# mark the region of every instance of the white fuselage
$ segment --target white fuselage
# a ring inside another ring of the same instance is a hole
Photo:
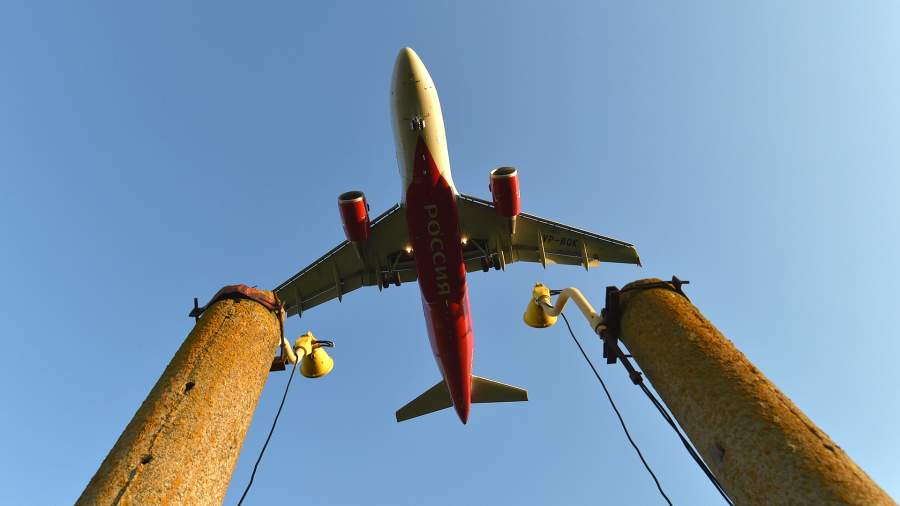
[[[443,116],[436,88],[430,74],[417,54],[410,48],[403,48],[397,58],[391,82],[391,104],[392,124],[396,150],[396,155],[401,181],[401,201],[405,202],[407,192],[415,165],[413,159],[417,141],[421,137],[425,143],[443,177],[456,194],[456,190],[452,180]]]

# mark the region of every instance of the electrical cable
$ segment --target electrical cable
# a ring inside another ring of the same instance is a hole
[[[626,354],[617,346],[615,351],[628,371],[633,383],[638,385],[664,419],[674,431],[691,457],[704,473],[722,497],[731,506],[735,504],[712,472],[683,433],[677,423],[661,402],[652,392],[643,381],[642,373],[635,371],[630,365],[628,359],[631,355]],[[611,403],[612,399],[605,385],[577,339],[565,315],[560,313],[573,339],[588,362],[604,389]],[[641,458],[662,493],[661,487],[631,438],[614,403],[613,407],[621,422],[628,438]],[[559,289],[550,292],[560,293]]]
[[[280,415],[284,406],[293,377],[300,362],[299,356],[298,360],[294,363],[279,406],[274,419],[263,446],[253,468],[250,479],[239,500],[236,506],[241,506],[253,483],[254,478],[261,460],[274,431]]]
[[[672,506],[672,502],[663,490],[659,481],[631,436],[621,414],[612,398],[610,393],[598,372],[575,335],[564,313],[560,312],[572,338],[584,357],[604,391],[618,419],[629,442],[636,452],[644,466],[654,481],[660,493],[669,506]]]
[[[666,421],[676,433],[684,446],[693,459],[729,505],[734,506],[733,502],[717,479],[681,431],[673,418],[665,409],[662,404],[642,381],[638,385],[647,396]]]

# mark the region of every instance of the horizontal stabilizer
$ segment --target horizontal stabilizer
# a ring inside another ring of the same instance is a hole
[[[396,413],[396,418],[398,422],[407,420],[447,408],[452,406],[452,400],[448,389],[443,379],[442,380],[428,390],[401,408]]]
[[[451,407],[453,402],[445,381],[441,380],[428,390],[401,408],[396,413],[396,418],[398,422],[407,420]],[[527,391],[520,388],[477,376],[472,376],[471,403],[490,403],[528,401]]]
[[[513,386],[477,376],[472,376],[472,384],[471,401],[474,403],[490,403],[507,402],[528,401],[528,396],[526,390]]]

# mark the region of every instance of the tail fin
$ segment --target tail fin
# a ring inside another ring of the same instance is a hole
[[[403,421],[451,407],[453,402],[445,382],[441,380],[428,390],[401,408],[396,413],[397,422]],[[490,403],[528,401],[527,391],[520,388],[477,376],[472,376],[471,402],[476,403]]]
[[[526,390],[510,385],[477,376],[472,376],[472,403],[490,403],[507,402],[528,401],[528,396]]]

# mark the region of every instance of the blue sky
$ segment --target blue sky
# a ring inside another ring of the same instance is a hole
[[[226,283],[273,287],[343,239],[335,198],[347,189],[364,189],[376,214],[400,199],[389,119],[388,92],[392,63],[400,47],[413,46],[426,63],[441,94],[455,183],[462,192],[486,197],[489,170],[502,164],[519,167],[524,210],[632,242],[641,253],[644,267],[609,265],[590,271],[516,264],[504,272],[469,277],[476,336],[475,372],[530,389],[527,405],[475,406],[466,427],[450,411],[396,425],[393,412],[439,379],[428,345],[417,286],[359,291],[289,322],[291,335],[308,330],[337,342],[335,371],[325,379],[297,381],[250,495],[255,505],[284,500],[286,482],[304,504],[660,504],[660,499],[563,327],[534,331],[520,321],[533,282],[579,287],[599,303],[605,286],[651,276],[689,278],[691,299],[738,347],[894,497],[900,497],[900,398],[895,391],[900,240],[900,98],[900,10],[896,3],[783,2],[583,3],[508,2],[232,3],[7,2],[0,16],[0,238],[0,271],[7,287],[0,296],[6,358],[0,377],[4,414],[0,419],[0,503],[61,505],[76,499],[193,324],[186,314],[195,295],[204,300]],[[677,504],[720,504],[718,496],[619,366],[600,368],[663,487]],[[238,500],[288,377],[277,373],[268,380],[225,504]],[[601,349],[578,318],[576,328],[596,357]]]

